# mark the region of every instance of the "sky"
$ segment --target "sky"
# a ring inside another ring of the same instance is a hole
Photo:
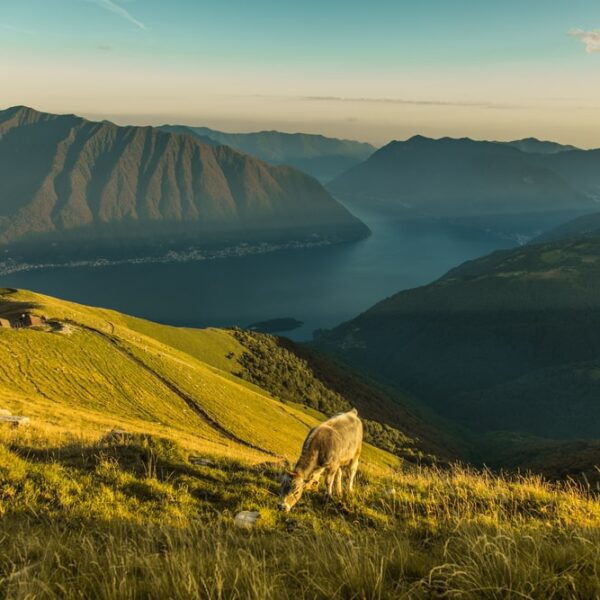
[[[107,118],[121,124],[174,124],[203,125],[228,131],[272,129],[309,132],[368,141],[378,145],[415,135],[510,139],[533,136],[588,147],[600,147],[600,0],[301,0],[0,0],[0,108],[23,104],[48,112],[73,113],[95,119]]]

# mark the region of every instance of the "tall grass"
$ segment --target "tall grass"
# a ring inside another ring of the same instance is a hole
[[[596,598],[600,593],[600,537],[597,531],[576,528],[559,532],[539,530],[522,534],[515,528],[462,524],[445,537],[417,540],[404,530],[380,532],[357,528],[352,534],[332,530],[291,532],[279,531],[238,532],[225,524],[191,524],[185,528],[143,527],[117,523],[98,523],[75,529],[65,525],[23,523],[6,528],[0,539],[0,593],[7,598],[100,598],[119,600],[143,598],[244,598],[269,599],[328,598],[428,598],[432,597],[481,598]]]
[[[44,598],[161,599],[170,598],[296,599],[301,598],[365,599],[406,598],[600,598],[600,504],[592,491],[576,484],[551,485],[534,476],[509,477],[457,467],[451,470],[423,469],[393,474],[386,480],[362,478],[355,498],[341,502],[327,501],[322,492],[306,495],[290,516],[276,511],[277,471],[276,465],[246,466],[232,462],[196,467],[186,464],[177,447],[159,440],[143,438],[112,447],[98,447],[91,454],[84,444],[65,454],[28,454],[13,443],[3,447],[0,464],[0,597],[19,599]],[[240,509],[256,509],[262,514],[256,529],[236,530],[232,516]]]

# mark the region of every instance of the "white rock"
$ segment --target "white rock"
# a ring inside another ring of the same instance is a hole
[[[260,517],[260,513],[257,511],[241,511],[236,515],[234,519],[234,523],[237,527],[249,529],[253,527],[256,523],[256,522]]]
[[[196,457],[190,457],[190,461],[192,465],[199,466],[214,466],[215,463],[211,460],[206,458]]]
[[[0,416],[0,424],[4,423],[15,428],[26,427],[30,425],[30,418],[25,416],[14,416],[11,415],[7,416]]]

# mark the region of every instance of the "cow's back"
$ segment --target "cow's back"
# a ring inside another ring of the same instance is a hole
[[[331,462],[345,464],[349,462],[360,454],[363,434],[363,426],[354,409],[352,411],[335,415],[315,428],[311,434],[313,443],[317,445],[323,462]]]

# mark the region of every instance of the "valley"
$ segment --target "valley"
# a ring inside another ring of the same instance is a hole
[[[600,26],[597,0],[489,2],[467,0],[250,2],[244,1],[31,0],[3,3],[0,24],[0,600],[600,600]]]
[[[491,219],[441,220],[430,219],[398,220],[364,210],[355,212],[373,234],[360,242],[330,245],[316,241],[300,244],[295,247],[271,245],[245,245],[233,256],[201,251],[196,256],[183,253],[181,262],[171,255],[158,259],[138,259],[119,264],[104,262],[63,267],[18,269],[0,276],[0,285],[29,289],[82,302],[111,308],[171,325],[194,326],[244,326],[278,317],[286,313],[303,322],[303,326],[285,333],[296,340],[310,340],[315,329],[330,328],[359,314],[376,302],[400,290],[428,283],[463,262],[496,250],[513,247],[567,220],[569,215],[523,216]]]

